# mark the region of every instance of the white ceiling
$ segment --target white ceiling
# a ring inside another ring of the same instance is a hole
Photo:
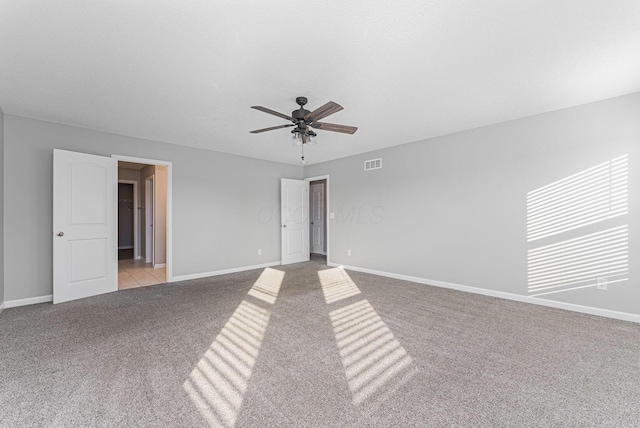
[[[301,154],[291,146],[287,129],[254,135],[249,130],[287,123],[283,120],[248,108],[257,104],[288,114],[296,107],[295,96],[309,97],[309,111],[332,99],[345,109],[323,121],[358,126],[355,136],[319,131],[319,145],[306,149],[309,164],[640,91],[640,0],[435,1],[329,0],[229,1],[87,0],[0,0],[0,107],[7,113],[177,144],[296,164]]]

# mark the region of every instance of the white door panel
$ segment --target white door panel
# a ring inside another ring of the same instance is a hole
[[[58,303],[113,291],[117,291],[117,160],[110,158],[60,150],[54,150],[53,205],[53,303]]]
[[[74,284],[92,280],[103,279],[107,278],[108,267],[107,263],[108,243],[107,239],[100,238],[96,239],[68,239],[68,250],[70,262],[70,272],[69,283]]]
[[[78,226],[85,225],[102,225],[107,223],[107,217],[108,203],[112,201],[107,201],[107,181],[108,169],[100,165],[90,164],[83,162],[68,163],[70,195],[69,205],[70,225]]]
[[[308,212],[309,208],[308,185],[307,181],[301,180],[281,179],[281,237],[282,249],[281,260],[282,264],[287,264],[307,261],[310,259],[309,248],[309,233]]]

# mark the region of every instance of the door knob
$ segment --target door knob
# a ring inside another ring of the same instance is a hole
[[[57,233],[57,236],[60,237],[64,236],[64,232],[61,231]]]
[[[287,227],[285,223],[284,225],[281,226],[284,228],[286,228]]]

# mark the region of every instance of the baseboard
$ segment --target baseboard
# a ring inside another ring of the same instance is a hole
[[[200,273],[183,275],[173,276],[171,282],[185,281],[186,280],[197,279],[227,274],[240,272],[264,268],[281,265],[281,261],[276,261],[278,262],[273,262],[256,265],[240,267]]]
[[[154,263],[153,268],[164,268],[166,267],[166,263],[160,263],[159,264],[155,264]]]
[[[511,293],[492,290],[429,279],[362,268],[334,263],[327,263],[328,266],[335,267],[341,267],[347,270],[373,274],[386,277],[445,288],[493,297],[561,309],[593,315],[638,323],[640,323],[640,315],[568,303],[554,301]]]
[[[0,313],[2,313],[2,312],[5,308],[5,302],[2,302],[0,305]]]
[[[134,247],[132,246],[120,246],[119,245],[118,250],[125,249],[134,249]]]
[[[53,302],[53,295],[44,295],[46,296],[41,296],[29,298],[20,299],[7,301],[4,302],[5,308],[10,308],[29,305],[42,303]]]

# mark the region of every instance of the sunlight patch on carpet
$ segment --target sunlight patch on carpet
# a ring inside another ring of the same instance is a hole
[[[230,428],[235,426],[243,400],[269,321],[271,312],[247,300],[243,300],[183,384],[183,388],[210,427],[219,427]],[[247,294],[269,304],[275,303],[285,272],[266,268]]]
[[[342,362],[354,405],[359,405],[367,401],[382,402],[408,382],[417,372],[410,356],[369,302],[364,299],[334,310],[329,313],[337,346]],[[344,269],[336,268],[318,272],[326,303],[331,304],[362,293]]]

